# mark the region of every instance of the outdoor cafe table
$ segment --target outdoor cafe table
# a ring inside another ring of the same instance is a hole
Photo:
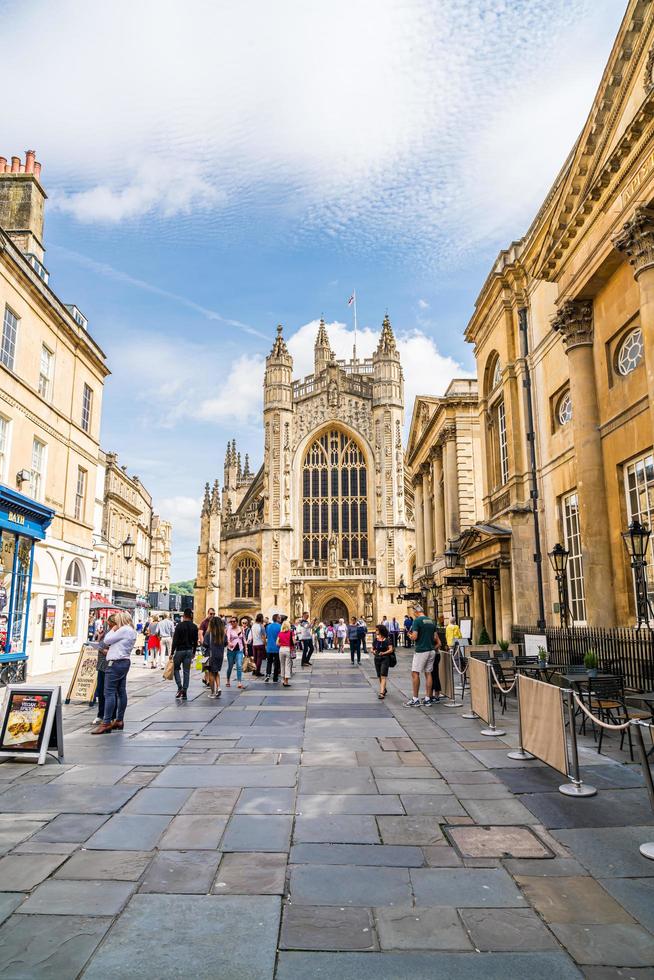
[[[535,664],[523,665],[519,665],[515,668],[517,672],[523,672],[537,675],[537,679],[541,679],[548,683],[551,682],[551,679],[554,674],[559,672],[559,668],[555,665],[551,664]]]

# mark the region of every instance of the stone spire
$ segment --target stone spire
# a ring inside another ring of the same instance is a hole
[[[377,353],[382,354],[394,354],[397,350],[395,338],[388,314],[386,312],[382,325],[382,329],[377,349]]]
[[[270,356],[280,358],[288,355],[288,350],[283,335],[283,327],[280,323],[276,329],[277,335],[273,343]]]
[[[250,478],[252,474],[251,475],[250,466],[249,455],[247,452],[245,455],[245,463],[243,473],[243,478]]]
[[[237,458],[237,479],[240,480],[243,474],[242,467],[241,453],[238,451]]]
[[[211,513],[216,514],[220,513],[220,497],[218,481],[217,478],[214,482],[211,494],[211,503],[210,505]],[[205,495],[205,499],[208,499],[208,489],[209,485],[207,484]]]
[[[205,485],[203,504],[201,512],[202,517],[210,513],[210,509],[211,504],[210,497],[210,486],[208,482]]]
[[[321,317],[314,347],[314,370],[316,375],[320,375],[331,361],[335,359],[334,353],[331,349],[324,319],[321,315]]]
[[[237,461],[236,439],[234,438],[231,444],[230,465],[236,465]]]

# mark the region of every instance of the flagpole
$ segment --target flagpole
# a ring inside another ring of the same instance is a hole
[[[356,364],[357,356],[356,350],[357,332],[357,309],[356,290],[353,290],[353,304],[354,326],[354,335],[353,356],[353,360]]]

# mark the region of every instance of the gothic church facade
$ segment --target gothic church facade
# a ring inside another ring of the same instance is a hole
[[[386,315],[376,350],[369,359],[336,360],[322,319],[315,342],[314,374],[293,381],[293,362],[280,327],[266,362],[263,409],[264,463],[256,474],[251,472],[247,455],[243,463],[233,440],[227,447],[222,492],[217,481],[205,487],[195,594],[195,614],[201,618],[207,608],[238,614],[285,612],[296,618],[305,610],[324,620],[363,614],[369,622],[405,611],[396,605],[400,577],[408,582],[413,552],[413,498],[405,468],[402,434],[404,407],[403,375],[393,330]]]

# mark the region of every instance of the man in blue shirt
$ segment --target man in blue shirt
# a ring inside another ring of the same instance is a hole
[[[274,614],[270,623],[265,627],[266,635],[266,669],[265,682],[270,682],[271,670],[273,674],[273,682],[277,683],[279,679],[280,669],[280,663],[279,650],[277,641],[281,626],[279,614]]]

